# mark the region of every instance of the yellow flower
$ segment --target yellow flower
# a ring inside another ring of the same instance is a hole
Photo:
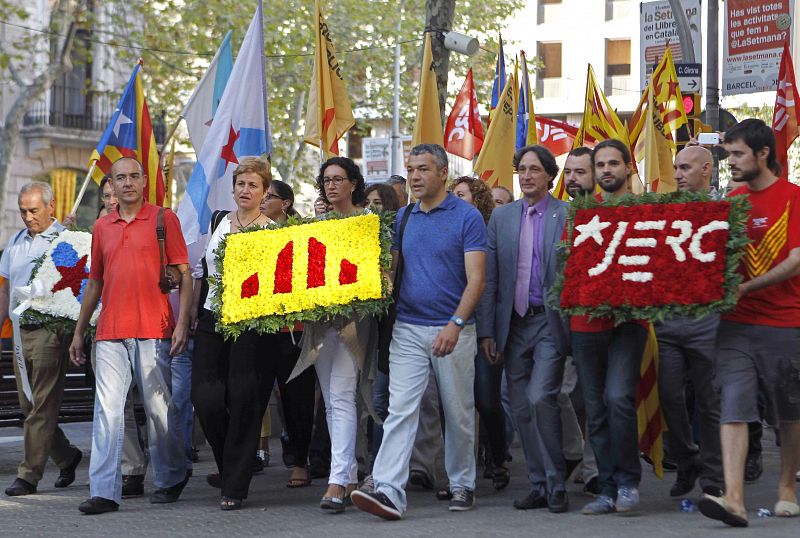
[[[326,220],[286,227],[227,235],[221,274],[222,284],[221,322],[226,325],[267,316],[282,315],[322,307],[330,307],[383,297],[381,262],[380,219],[375,213],[353,217]],[[315,271],[314,260],[318,260]]]

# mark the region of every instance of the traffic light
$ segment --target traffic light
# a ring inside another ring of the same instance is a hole
[[[696,93],[685,93],[682,95],[683,99],[683,104],[684,110],[688,119],[690,120],[699,116],[701,112],[701,95]]]

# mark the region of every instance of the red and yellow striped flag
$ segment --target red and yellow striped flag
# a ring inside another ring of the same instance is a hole
[[[69,214],[75,201],[77,173],[73,170],[67,169],[56,169],[50,172],[51,186],[56,204],[54,216],[60,223]]]
[[[654,473],[663,480],[663,448],[662,435],[665,430],[658,393],[658,345],[653,325],[651,322],[648,326],[648,337],[640,368],[640,380],[637,393],[637,411],[639,442],[640,452],[648,454],[653,463]]]

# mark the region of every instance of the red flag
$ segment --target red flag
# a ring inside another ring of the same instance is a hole
[[[574,141],[578,133],[578,128],[568,123],[539,116],[536,116],[536,124],[538,139],[540,144],[545,146],[556,156],[568,153],[573,147]],[[585,135],[584,140],[586,146],[594,147],[594,140]]]
[[[787,39],[785,43],[781,61],[772,128],[776,138],[776,155],[781,168],[781,179],[788,179],[788,149],[798,136],[798,124],[800,120],[795,102],[796,92],[795,78]]]
[[[455,100],[453,108],[447,120],[444,133],[445,149],[450,153],[471,160],[481,149],[485,138],[478,108],[478,102],[473,80],[472,69],[469,69],[463,85]]]

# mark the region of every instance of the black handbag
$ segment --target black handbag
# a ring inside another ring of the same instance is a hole
[[[399,296],[399,292],[402,281],[402,277],[404,265],[403,250],[403,238],[404,230],[413,208],[413,205],[408,205],[403,215],[398,232],[398,261],[393,280],[392,301],[386,314],[378,320],[378,344],[377,351],[378,369],[385,374],[389,374],[389,350],[392,338],[392,333],[397,311],[396,307]]]

